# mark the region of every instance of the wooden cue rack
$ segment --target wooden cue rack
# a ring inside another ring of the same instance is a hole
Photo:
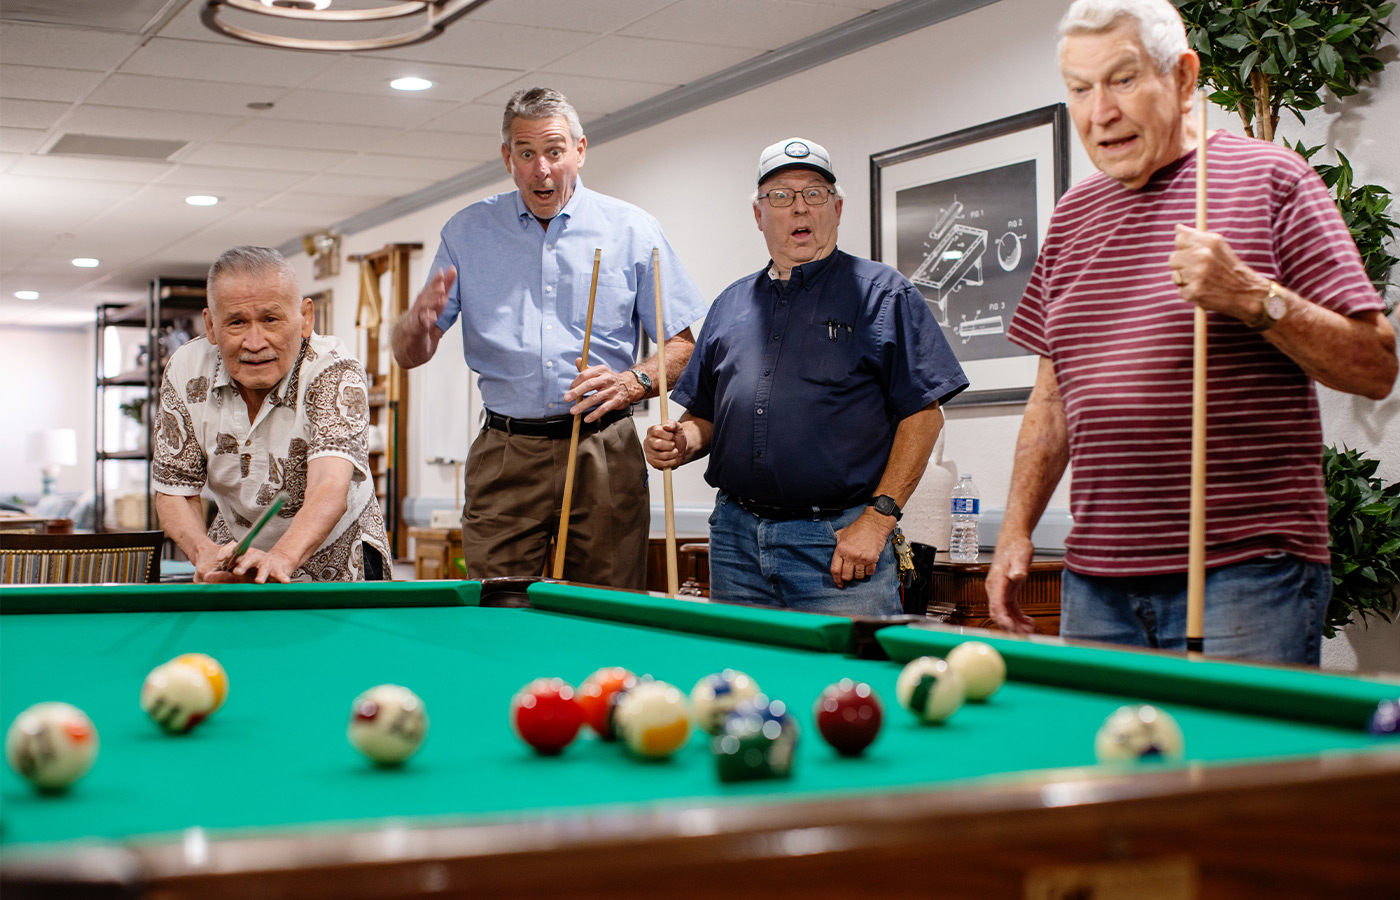
[[[390,545],[396,559],[408,558],[409,530],[402,517],[402,506],[408,488],[409,430],[409,373],[394,362],[388,336],[393,324],[411,305],[409,274],[410,255],[424,246],[420,243],[391,243],[376,251],[348,256],[361,267],[360,294],[355,326],[366,334],[362,360],[372,383],[369,389],[369,417],[371,425],[384,429],[385,446],[369,453],[370,468],[374,476],[375,490],[383,511]],[[379,284],[386,272],[391,277],[387,297],[381,295]],[[388,351],[387,364],[381,359],[384,351]]]

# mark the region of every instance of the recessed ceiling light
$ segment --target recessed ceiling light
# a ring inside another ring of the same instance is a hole
[[[72,260],[72,264],[77,267],[88,268],[93,268],[99,266],[100,262],[97,258],[76,258]]]
[[[429,89],[433,86],[433,82],[425,79],[414,77],[405,77],[396,79],[390,82],[390,87],[396,90],[405,91],[420,91]]]
[[[40,294],[36,291],[26,290],[15,291],[14,295],[17,299],[26,300],[35,300],[39,299]]]
[[[189,205],[194,206],[212,206],[219,203],[219,197],[211,195],[190,195],[185,198],[185,202]]]

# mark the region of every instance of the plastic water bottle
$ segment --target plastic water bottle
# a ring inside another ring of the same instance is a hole
[[[952,561],[962,563],[976,563],[979,557],[978,522],[980,518],[980,496],[970,473],[963,473],[951,493],[951,506],[952,524],[950,542],[950,557]]]

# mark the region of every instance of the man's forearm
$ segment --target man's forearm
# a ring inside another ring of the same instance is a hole
[[[1380,400],[1388,396],[1393,387],[1397,372],[1396,344],[1393,327],[1378,310],[1349,317],[1309,302],[1284,289],[1288,310],[1284,318],[1264,333],[1265,337],[1297,363],[1310,377],[1335,390]]]
[[[1011,482],[1001,534],[1009,538],[1029,537],[1061,479],[1069,460],[1067,430],[1063,407],[1052,365],[1048,359],[1041,358],[1035,386],[1029,399],[1018,436]]]
[[[346,468],[344,481],[336,477],[314,481],[309,477],[304,501],[287,530],[269,552],[285,557],[294,563],[294,568],[299,567],[323,544],[348,508],[349,468],[351,463],[341,460]]]
[[[902,507],[907,503],[921,479],[938,436],[944,424],[944,415],[936,402],[900,421],[893,440],[889,457],[874,495],[889,495]]]
[[[201,498],[166,494],[157,492],[155,502],[156,510],[162,529],[191,561],[198,561],[201,555],[217,549],[218,545],[208,538],[205,527]]]
[[[691,330],[688,328],[665,342],[665,349],[667,376],[666,381],[668,388],[672,387],[683,371],[694,350],[694,340]],[[647,375],[653,383],[653,388],[633,402],[659,395],[661,384],[659,376],[660,366],[660,354],[656,353],[639,363],[634,367]]]

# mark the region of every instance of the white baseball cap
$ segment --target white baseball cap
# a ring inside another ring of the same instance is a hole
[[[764,149],[760,156],[758,171],[758,182],[760,186],[766,178],[781,170],[791,168],[806,168],[817,172],[834,184],[836,180],[828,152],[819,144],[802,138],[792,137],[775,143]]]

